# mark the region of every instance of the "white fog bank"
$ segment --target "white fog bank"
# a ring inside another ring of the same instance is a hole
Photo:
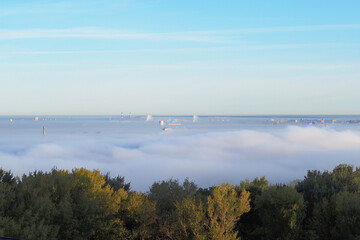
[[[127,134],[62,134],[58,133],[51,136],[30,138],[29,134],[25,136],[17,135],[0,136],[0,166],[19,175],[30,171],[39,170],[49,171],[55,166],[60,169],[71,169],[75,167],[85,167],[89,169],[100,169],[103,173],[110,172],[112,176],[118,175],[125,176],[125,180],[130,182],[133,190],[147,191],[154,181],[165,180],[173,177],[181,180],[188,177],[202,187],[206,187],[225,182],[236,184],[245,179],[264,176],[273,183],[287,183],[298,178],[302,179],[309,169],[330,170],[338,164],[347,163],[360,166],[360,132],[356,130],[336,130],[329,128],[305,127],[289,126],[282,128],[272,128],[260,130],[251,130],[243,129],[227,131],[205,131],[192,134],[183,130],[177,130],[166,132],[160,130],[153,133],[143,134],[139,133],[131,135]]]

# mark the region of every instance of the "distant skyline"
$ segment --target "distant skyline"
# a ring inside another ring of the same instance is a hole
[[[0,1],[0,115],[116,115],[132,113],[138,115],[148,114],[157,115],[208,115],[333,114],[360,114],[360,17],[358,13],[360,1],[224,1],[176,1],[86,0],[69,1],[22,0],[18,1]]]

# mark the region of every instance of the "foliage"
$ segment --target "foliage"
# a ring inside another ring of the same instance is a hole
[[[80,169],[74,169],[72,173],[65,171],[59,171],[54,169],[49,173],[38,171],[22,176],[21,180],[11,180],[6,172],[0,170],[0,175],[3,180],[0,184],[0,190],[6,190],[6,193],[1,194],[1,200],[8,198],[3,203],[1,210],[3,214],[0,223],[0,232],[7,236],[38,239],[116,239],[121,235],[118,230],[116,234],[110,228],[115,226],[119,228],[119,220],[113,217],[119,211],[121,200],[127,198],[127,192],[123,189],[114,192],[111,187],[107,185],[103,176],[99,171],[90,171],[82,168]]]
[[[206,211],[204,205],[201,200],[197,201],[195,197],[188,196],[180,202],[178,200],[175,204],[177,221],[179,229],[179,239],[193,239],[204,240],[208,238],[206,233],[205,226],[208,226],[208,221],[206,218]]]
[[[281,185],[270,186],[265,177],[242,181],[238,186],[233,186],[228,183],[204,189],[197,187],[195,183],[185,179],[183,183],[173,179],[154,183],[147,194],[131,191],[130,184],[125,182],[124,177],[111,178],[109,174],[102,175],[97,169],[92,171],[82,168],[69,171],[53,169],[49,172],[35,171],[21,177],[14,177],[10,171],[0,169],[0,235],[12,237],[39,239],[127,239],[131,240],[140,239],[180,239],[273,239],[360,239],[360,170],[350,165],[339,165],[332,171],[309,171],[306,177],[289,186]]]
[[[339,220],[335,217],[341,212],[334,213],[333,211],[336,206],[334,205],[335,198],[339,198],[339,196],[346,196],[347,201],[355,197],[351,194],[360,192],[360,170],[358,167],[354,169],[352,165],[341,164],[336,166],[333,171],[329,172],[328,171],[322,172],[316,170],[312,171],[308,171],[307,175],[304,180],[299,182],[296,186],[298,192],[302,193],[307,204],[307,212],[304,227],[311,237],[317,239],[324,239],[322,238],[333,239],[335,222]],[[344,208],[348,207],[350,210],[350,206],[344,206]],[[350,215],[345,215],[346,219]]]
[[[305,216],[305,206],[303,196],[293,188],[286,186],[281,187],[277,186],[270,187],[255,199],[255,208],[259,213],[262,225],[261,230],[262,239],[299,239],[300,233],[301,235],[302,222]]]
[[[211,196],[208,196],[206,204],[203,204],[200,198],[198,200],[194,197],[187,197],[180,202],[178,200],[175,205],[176,209],[177,225],[180,230],[178,235],[180,239],[237,239],[237,233],[235,230],[236,221],[240,218],[241,215],[250,210],[249,197],[250,193],[244,190],[239,194],[236,192],[234,187],[227,183],[220,186],[216,186],[213,190]]]
[[[260,196],[269,186],[269,182],[263,177],[260,178],[256,178],[251,182],[247,179],[244,181],[240,182],[240,185],[236,187],[237,191],[240,192],[243,190],[246,190],[250,192],[250,211],[244,214],[238,222],[236,228],[241,236],[245,239],[253,240],[252,239],[256,240],[260,238],[259,231],[261,227],[261,221],[258,210],[255,207],[255,201],[256,197]]]
[[[129,191],[130,189],[130,183],[126,183],[125,180],[125,178],[121,176],[119,176],[112,178],[110,177],[110,173],[108,173],[104,175],[104,177],[106,184],[110,185],[111,188],[115,191],[119,190],[120,189],[124,189],[125,191]]]
[[[227,183],[216,187],[213,192],[213,196],[208,196],[207,207],[208,205],[207,212],[209,219],[209,233],[210,239],[219,239],[217,240],[226,239],[237,239],[237,234],[234,230],[236,222],[239,220],[241,215],[245,213],[250,211],[250,192],[243,190],[239,196],[234,187]]]
[[[189,196],[195,196],[197,191],[197,187],[195,183],[191,182],[186,178],[181,185],[178,180],[170,179],[167,181],[156,182],[150,187],[149,197],[152,201],[156,201],[156,207],[159,218],[157,231],[158,231],[160,238],[171,239],[177,239],[179,231],[176,214],[176,202],[182,202],[183,199]]]
[[[329,201],[325,198],[321,203],[317,203],[314,209],[311,228],[313,232],[315,232],[318,239],[360,239],[360,231],[359,227],[360,223],[360,193],[357,192],[355,193],[345,191],[336,194],[331,197]]]
[[[122,211],[122,217],[124,220],[126,229],[128,229],[130,233],[129,239],[153,239],[155,235],[155,226],[158,219],[156,212],[156,201],[149,200],[148,196],[144,195],[143,193],[131,192],[127,200],[123,202]]]
[[[193,182],[191,182],[186,178],[181,186],[179,180],[170,179],[167,181],[155,182],[150,189],[149,197],[153,200],[157,200],[157,207],[160,213],[170,212],[176,209],[174,205],[176,201],[180,201],[187,196],[193,196],[196,194],[197,188],[196,184]]]

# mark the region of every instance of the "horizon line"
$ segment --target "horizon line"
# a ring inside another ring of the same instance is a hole
[[[121,114],[122,113],[118,114],[0,114],[0,117],[9,117],[13,116],[16,117],[20,116],[27,117],[40,117],[55,116],[64,117],[68,116],[73,117],[71,116],[78,117],[94,117],[129,116],[145,116],[150,115],[154,117],[163,116],[193,116],[195,115],[199,117],[205,117],[228,116],[250,117],[271,116],[360,116],[360,113],[337,113],[333,114],[329,113],[323,114],[319,113],[297,114],[131,114],[127,113]]]

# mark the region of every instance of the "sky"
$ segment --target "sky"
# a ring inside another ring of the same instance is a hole
[[[208,1],[116,0],[75,0],[70,1],[20,0],[12,1],[0,0],[0,115],[116,115],[121,113],[146,114],[250,115],[259,114],[360,114],[359,104],[360,100],[360,1],[356,0],[340,1],[323,0],[313,1],[258,0],[250,1]]]

